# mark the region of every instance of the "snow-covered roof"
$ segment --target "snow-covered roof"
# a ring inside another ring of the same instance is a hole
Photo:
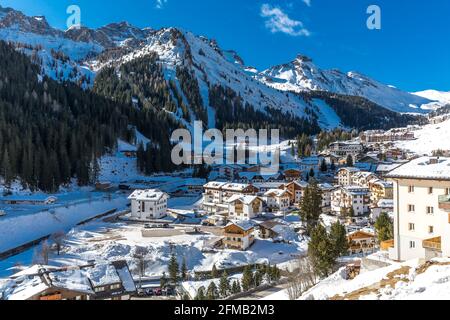
[[[422,157],[411,161],[401,166],[390,172],[387,176],[389,178],[402,178],[425,179],[450,180],[450,158]]]
[[[392,163],[390,164],[382,164],[378,165],[376,171],[379,172],[389,172],[401,166],[403,164],[401,163]]]
[[[305,181],[301,180],[297,180],[297,181],[290,182],[296,184],[300,187],[303,188],[307,188],[309,185],[309,183]],[[289,182],[288,184],[290,184]]]
[[[167,194],[159,190],[155,189],[148,189],[146,190],[135,190],[128,198],[129,200],[148,201],[159,201],[164,197],[168,198]]]
[[[88,275],[94,286],[96,287],[120,283],[121,281],[118,275],[114,266],[110,264],[98,264],[88,270]]]
[[[377,206],[380,208],[393,208],[394,206],[394,200],[390,199],[382,199],[378,201]]]
[[[353,167],[344,167],[346,168],[342,168],[338,170],[338,172],[342,171],[346,171],[350,173],[355,173],[361,171],[359,168]]]
[[[232,226],[233,225],[237,226],[241,229],[245,231],[248,231],[254,228],[254,224],[250,221],[246,221],[242,220],[243,221],[231,221],[226,227]]]
[[[224,190],[237,191],[242,191],[246,189],[246,188],[250,186],[248,184],[232,183],[226,183],[226,184],[222,186],[223,191]]]
[[[290,194],[291,193],[287,190],[276,189],[272,189],[270,190],[269,190],[263,195],[268,196],[274,196],[278,197],[289,196]]]
[[[266,182],[262,183],[255,183],[252,185],[259,189],[276,189],[280,187],[285,185],[287,183],[283,182]]]
[[[211,181],[204,185],[204,188],[207,189],[219,189],[223,187],[223,186],[227,184],[226,182]]]
[[[4,197],[5,202],[6,201],[29,201],[40,202],[53,201],[57,201],[58,198],[55,196],[50,196],[46,194],[19,194],[15,195]]]
[[[232,203],[236,201],[240,201],[245,204],[248,205],[254,202],[254,201],[259,198],[256,196],[247,196],[237,195],[233,195],[225,202],[230,203]]]
[[[136,287],[133,279],[128,267],[127,263],[124,261],[117,261],[112,263],[115,267],[117,273],[122,282],[122,284],[126,292],[132,292],[136,291]]]

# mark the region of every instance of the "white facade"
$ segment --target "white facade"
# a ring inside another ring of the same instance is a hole
[[[261,214],[263,209],[263,205],[262,201],[259,197],[255,196],[237,196],[232,197],[227,201],[229,205],[229,218],[235,220],[247,220],[252,219]]]
[[[272,189],[272,190],[267,191],[264,195],[266,203],[269,208],[276,209],[282,211],[283,211],[287,210],[290,206],[291,193],[289,191],[285,190],[276,189]]]
[[[158,190],[152,189],[147,190],[137,190],[132,193],[128,198],[131,202],[131,218],[145,221],[146,220],[159,219],[167,215],[167,202],[169,198],[169,195],[165,193]]]
[[[353,183],[352,175],[356,173],[361,171],[357,168],[349,167],[351,168],[343,168],[339,170],[338,170],[336,178],[337,182],[338,185],[343,186],[351,186]]]
[[[391,172],[388,176],[394,183],[394,247],[390,251],[390,259],[404,261],[418,258],[427,260],[437,256],[450,257],[450,158],[435,159],[427,157],[423,157],[412,161]]]
[[[354,215],[357,216],[361,216],[369,213],[369,207],[370,197],[368,188],[363,188],[356,186],[350,186],[348,187],[342,187],[338,188],[332,192],[331,205],[331,210],[334,214],[338,215],[342,215],[344,212],[344,210],[349,210],[353,207]]]
[[[220,182],[212,181],[203,186],[205,191],[203,195],[203,209],[207,211],[212,213],[216,213],[222,211],[228,210],[228,200],[235,196],[255,195],[259,189],[250,184]]]

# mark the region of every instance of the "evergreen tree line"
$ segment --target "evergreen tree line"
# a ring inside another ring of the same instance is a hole
[[[138,167],[142,173],[149,174],[156,172],[170,172],[178,168],[171,162],[171,151],[173,146],[170,140],[171,133],[181,125],[167,111],[175,112],[177,108],[170,95],[169,84],[165,81],[161,65],[157,63],[158,56],[154,53],[135,59],[122,65],[117,69],[113,67],[105,68],[97,75],[93,91],[115,101],[128,106],[133,109],[128,120],[133,123],[139,131],[153,142],[147,145],[139,145],[137,154],[138,162]]]
[[[281,112],[277,110],[266,108],[264,112],[256,109],[248,103],[244,103],[242,98],[234,91],[231,88],[214,85],[209,88],[209,101],[211,106],[215,108],[216,114],[216,125],[218,130],[233,129],[242,129],[246,130],[251,128],[256,129],[280,129],[280,135],[285,138],[291,138],[303,133],[311,135],[319,132],[319,127],[316,121],[309,118],[302,118]]]
[[[307,101],[314,99],[321,99],[327,103],[337,114],[341,120],[343,125],[360,130],[383,129],[385,130],[398,127],[403,127],[412,124],[423,124],[427,122],[426,117],[402,114],[389,110],[374,103],[364,98],[355,96],[349,96],[319,91],[314,92],[307,92],[299,94]]]
[[[237,279],[230,281],[227,271],[223,271],[220,277],[218,286],[215,281],[211,281],[207,289],[204,286],[198,287],[197,294],[194,299],[197,300],[209,300],[224,299],[228,297],[242,292],[246,292],[254,288],[258,287],[264,283],[271,283],[279,281],[281,277],[281,271],[276,265],[272,266],[268,265],[257,266],[254,271],[249,265],[244,268],[243,275],[241,280]],[[212,279],[217,279],[218,277],[217,270],[213,265]]]
[[[98,174],[98,158],[105,152],[116,146],[118,137],[131,136],[128,127],[128,116],[131,110],[126,106],[113,102],[89,91],[84,91],[72,83],[58,83],[46,77],[38,79],[39,67],[31,63],[28,57],[16,51],[6,43],[0,41],[0,174],[8,184],[15,179],[20,179],[24,187],[49,191],[56,191],[60,185],[69,183],[72,178],[77,178],[80,185],[86,185],[93,182]]]

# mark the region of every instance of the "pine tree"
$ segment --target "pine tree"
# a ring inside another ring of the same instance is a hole
[[[242,290],[241,291],[241,286],[239,280],[235,280],[232,285],[232,289],[231,290],[233,294],[236,294],[241,292]]]
[[[231,288],[230,287],[230,283],[228,277],[228,275],[226,271],[224,271],[221,277],[219,287],[221,297],[225,298],[226,297],[227,297]]]
[[[10,160],[8,150],[6,150],[3,156],[3,159],[1,167],[3,176],[5,181],[5,184],[8,185],[11,183],[12,177],[12,173]]]
[[[348,253],[349,245],[348,241],[345,227],[338,221],[336,223],[332,224],[330,231],[330,238],[335,254],[334,254],[336,258],[347,255]]]
[[[347,157],[346,162],[347,167],[353,167],[354,165],[353,157],[349,154]]]
[[[215,263],[212,268],[211,274],[211,278],[214,279],[218,278],[218,273]]]
[[[336,167],[334,159],[331,160],[330,170],[334,172],[336,169]]]
[[[242,280],[242,287],[243,291],[247,291],[253,287],[253,273],[251,267],[247,265],[244,269]]]
[[[317,184],[317,182],[313,180],[305,190],[304,195],[301,200],[300,207],[300,212],[302,219],[306,225],[308,234],[310,234],[310,231],[316,227],[319,221],[320,216],[322,212],[321,208],[322,204],[322,193],[320,189]]]
[[[375,223],[375,228],[377,232],[379,241],[381,242],[391,240],[394,238],[394,227],[392,221],[387,213],[384,212],[380,214]]]
[[[322,159],[320,169],[321,172],[326,172],[328,171],[328,167],[325,159]]]
[[[330,275],[334,267],[336,258],[334,252],[333,244],[329,237],[325,228],[320,223],[312,230],[311,234],[311,238],[308,247],[308,255],[310,259],[314,269],[315,273],[320,277],[326,277]]]
[[[218,299],[219,295],[217,288],[217,287],[214,281],[211,281],[210,285],[208,286],[207,293],[207,300],[214,300]]]
[[[178,274],[179,270],[179,267],[175,253],[172,253],[171,258],[170,258],[168,267],[169,273],[169,277],[172,283],[175,285],[178,283],[179,278]]]
[[[206,288],[202,286],[198,288],[196,298],[195,296],[195,300],[206,300],[205,289]]]
[[[187,268],[186,259],[187,258],[183,257],[180,273],[181,273],[181,277],[183,281],[186,281],[187,279],[188,272]]]

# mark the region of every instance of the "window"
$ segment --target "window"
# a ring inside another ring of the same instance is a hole
[[[415,224],[413,223],[409,223],[408,230],[411,231],[415,231]]]
[[[428,229],[428,233],[433,234],[434,232],[434,226],[429,226]]]
[[[433,194],[433,187],[429,187],[428,190],[428,194]]]
[[[450,188],[446,188],[445,191],[445,195],[448,195],[446,196],[450,195]]]
[[[121,287],[121,285],[119,284],[114,284],[110,286],[110,289],[113,290],[120,289]]]
[[[96,289],[95,287],[95,292],[104,292],[105,291],[105,287],[97,287]]]
[[[434,207],[432,207],[428,206],[426,210],[427,214],[434,214]]]
[[[415,241],[410,241],[410,249],[415,249],[416,248],[416,244]]]
[[[408,188],[408,192],[411,193],[415,192],[414,191],[414,186],[409,186]]]
[[[408,212],[415,212],[415,206],[413,205],[408,205]]]

